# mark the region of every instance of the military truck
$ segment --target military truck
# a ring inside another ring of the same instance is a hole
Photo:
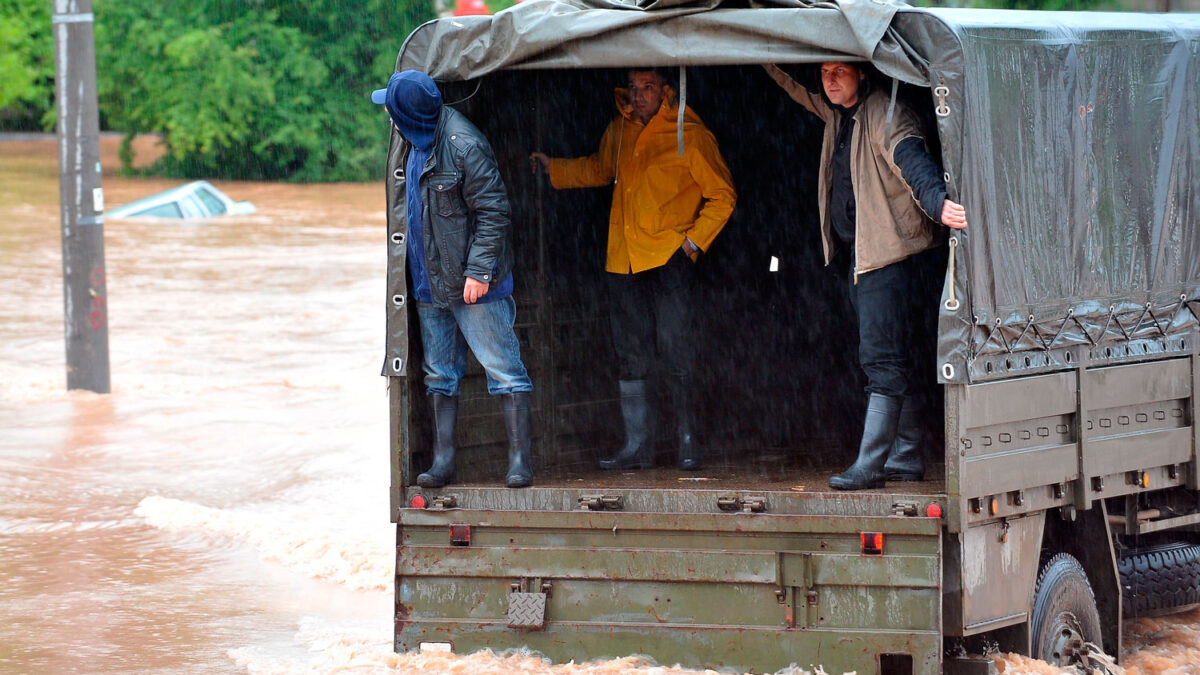
[[[391,516],[397,527],[395,649],[441,646],[459,652],[526,647],[562,663],[642,653],[664,664],[761,672],[796,666],[863,673],[931,673],[987,667],[965,656],[998,648],[1066,665],[1120,652],[1122,620],[1200,603],[1200,468],[1196,395],[1200,381],[1200,16],[1014,12],[779,0],[754,6],[672,0],[539,0],[487,17],[440,19],[417,28],[400,49],[396,69],[420,68],[438,80],[446,102],[465,112],[491,139],[513,203],[519,336],[534,381],[535,477],[529,489],[504,488],[504,428],[475,363],[469,369],[459,407],[459,482],[436,489],[419,488],[414,476],[429,466],[431,438],[414,307],[406,301],[403,139],[393,133],[386,178],[388,238],[386,375],[390,397]],[[967,205],[971,225],[929,256],[928,326],[915,345],[931,409],[927,480],[852,493],[833,493],[825,481],[853,460],[865,399],[845,290],[846,267],[822,267],[814,206],[821,127],[777,88],[759,65],[774,62],[800,77],[810,65],[832,60],[868,61],[892,91],[926,116],[951,197]],[[740,194],[735,216],[698,264],[696,358],[704,471],[677,472],[665,432],[656,469],[599,473],[593,461],[622,442],[603,273],[609,189],[554,191],[528,167],[532,150],[563,157],[590,154],[613,114],[611,93],[632,66],[671,67],[679,94],[715,134]]]

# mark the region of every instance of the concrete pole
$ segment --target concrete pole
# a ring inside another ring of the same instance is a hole
[[[103,228],[104,203],[101,178],[92,0],[54,0],[53,24],[55,44],[64,299],[65,307],[65,337],[68,389],[85,389],[100,393],[110,393],[110,377],[107,328],[108,324]]]

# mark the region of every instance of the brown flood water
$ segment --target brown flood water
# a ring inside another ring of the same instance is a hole
[[[217,183],[232,198],[256,202],[258,214],[197,222],[110,220],[105,224],[112,395],[66,392],[56,142],[46,139],[0,141],[0,673],[690,673],[633,658],[555,666],[531,655],[394,654],[391,650],[392,527],[388,520],[387,404],[380,364],[384,332],[384,200],[382,184],[300,185]],[[1127,673],[1200,674],[1200,611],[1128,624],[1125,660]],[[105,199],[110,208],[181,182],[104,176]],[[995,656],[1005,674],[1064,672],[1015,655]],[[104,137],[103,165],[116,166],[116,138]]]

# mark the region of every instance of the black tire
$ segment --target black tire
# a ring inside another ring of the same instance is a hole
[[[1120,557],[1118,565],[1123,591],[1123,614],[1127,617],[1150,616],[1161,615],[1200,604],[1200,546],[1187,543],[1174,543],[1145,549],[1135,549],[1127,552]]]
[[[1080,656],[1087,653],[1084,643],[1091,643],[1102,648],[1100,619],[1093,592],[1085,572],[1079,562],[1068,554],[1057,554],[1043,565],[1036,586],[1031,630],[1032,634],[1032,656],[1057,666],[1067,666],[1080,660]]]

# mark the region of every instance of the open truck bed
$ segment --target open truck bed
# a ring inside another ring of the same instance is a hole
[[[1200,560],[1200,175],[1200,20],[1196,16],[916,9],[881,3],[719,7],[720,2],[550,0],[521,4],[497,16],[433,22],[412,33],[398,57],[397,68],[421,68],[491,140],[513,204],[518,336],[533,379],[534,487],[504,489],[505,439],[497,402],[487,395],[477,364],[469,364],[459,410],[459,483],[432,491],[414,486],[429,461],[429,411],[421,383],[421,348],[405,272],[406,216],[399,136],[393,135],[388,170],[388,334],[385,363],[391,407],[392,517],[397,524],[395,646],[447,643],[456,651],[527,646],[560,663],[643,653],[664,663],[763,672],[794,664],[839,672],[933,675],[958,664],[953,655],[997,646],[1063,664],[1086,661],[1089,642],[1119,654],[1121,621],[1160,603],[1163,586],[1183,602],[1200,602],[1200,568],[1182,565],[1153,584],[1127,573],[1168,549]],[[913,344],[928,418],[927,481],[846,494],[826,490],[828,475],[854,461],[864,401],[844,260],[821,267],[815,189],[822,127],[780,92],[758,65],[772,60],[786,68],[849,58],[872,62],[929,122],[952,198],[966,204],[971,225],[919,262],[926,311]],[[655,470],[608,474],[590,468],[622,443],[603,269],[609,189],[555,191],[529,171],[528,154],[589,155],[613,113],[612,91],[630,65],[687,66],[687,101],[715,135],[740,194],[732,220],[696,266],[697,439],[706,454],[703,472],[675,471],[669,413],[661,419]]]

